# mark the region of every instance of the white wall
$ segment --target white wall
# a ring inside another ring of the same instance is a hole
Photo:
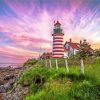
[[[76,54],[78,50],[76,49],[74,49],[67,43],[65,46],[66,50],[67,49],[69,48],[70,50],[71,51],[67,51],[67,55],[69,56],[74,55]],[[68,47],[70,46],[70,48]]]
[[[79,50],[75,49],[74,50],[74,55],[76,55]]]
[[[67,51],[65,52],[64,53],[64,57],[66,58],[67,57],[68,59],[68,51]]]

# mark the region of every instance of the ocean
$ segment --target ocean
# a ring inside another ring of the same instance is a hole
[[[23,63],[0,63],[0,67],[10,67],[8,66],[15,68],[22,67],[23,65]]]

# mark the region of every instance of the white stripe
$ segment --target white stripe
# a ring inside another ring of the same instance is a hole
[[[64,54],[64,52],[53,52],[53,54]]]
[[[63,36],[53,36],[53,38],[58,38],[56,37],[60,38],[59,37],[63,38]]]
[[[53,41],[63,41],[63,39],[53,39]]]
[[[55,48],[52,50],[64,50],[64,48]]]
[[[53,42],[63,42],[63,40],[60,40],[56,39],[58,40],[53,40]]]
[[[59,45],[54,45],[52,46],[56,48],[57,46],[57,48],[61,47],[65,47],[62,45],[63,46]]]
[[[63,42],[53,42],[53,44],[63,44]]]

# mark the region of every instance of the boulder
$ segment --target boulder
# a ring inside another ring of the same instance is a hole
[[[23,100],[23,99],[26,95],[28,92],[28,87],[23,87],[19,84],[18,84],[14,91],[13,91],[10,93],[8,93],[3,96],[3,100]]]
[[[0,86],[4,84],[4,83],[3,79],[0,79]]]
[[[5,88],[4,89],[4,85],[1,85],[0,88],[0,93],[6,93],[7,92]]]
[[[14,75],[6,75],[4,78],[4,80],[8,80],[14,78]]]
[[[8,82],[3,85],[0,86],[0,93],[5,93],[6,92],[13,87],[14,82],[15,84],[16,78],[15,76],[14,78],[9,80]]]

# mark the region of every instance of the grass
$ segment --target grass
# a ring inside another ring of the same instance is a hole
[[[69,74],[63,64],[64,62],[64,60],[62,58],[59,64],[59,66],[60,66],[58,70],[55,68],[54,62],[55,62],[53,58],[52,60],[53,64],[52,68],[46,67],[45,66],[45,61],[41,60],[38,61],[33,64],[32,65],[31,69],[25,70],[22,76],[19,80],[18,82],[23,85],[27,83],[29,87],[29,92],[25,99],[28,100],[100,100],[100,64],[100,59],[99,58],[95,59],[91,59],[94,61],[90,62],[92,60],[85,61],[85,74],[83,75],[81,74],[79,64],[76,59],[71,66],[71,61],[69,58],[68,60],[70,63],[69,70]],[[59,58],[58,60],[60,60]],[[32,61],[31,62],[32,64]]]
[[[99,95],[100,97],[100,89],[99,85],[96,85],[95,83],[95,85],[90,82],[90,81],[85,80],[79,83],[75,83],[71,88],[70,93],[69,92],[70,98],[71,100],[75,99],[76,100],[99,100],[100,99]]]

